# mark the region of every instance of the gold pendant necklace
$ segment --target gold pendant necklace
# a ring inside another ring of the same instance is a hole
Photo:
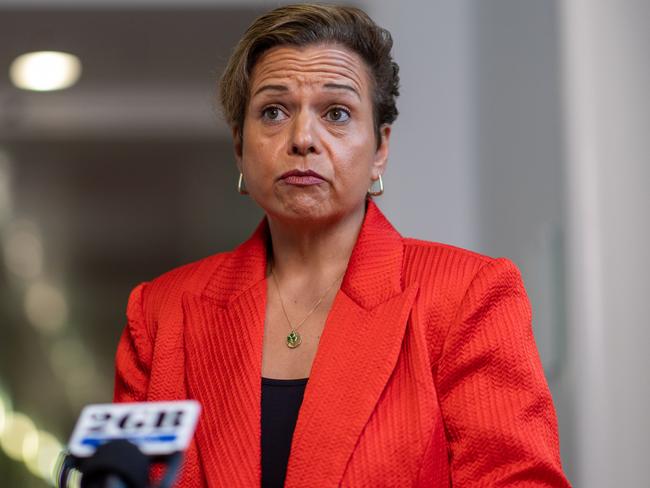
[[[293,349],[294,348],[298,347],[301,343],[301,337],[299,333],[295,330],[293,328],[290,333],[287,335],[286,339],[286,343],[288,347]]]
[[[292,326],[284,305],[284,301],[282,297],[278,281],[274,272],[274,267],[272,267],[271,272],[278,292],[283,312],[291,329],[290,333],[286,337],[286,344],[288,348],[295,349],[302,343],[301,337],[297,330],[311,315],[318,307],[322,302],[334,285],[342,278],[344,273],[335,280],[327,289],[311,310],[296,327]]]

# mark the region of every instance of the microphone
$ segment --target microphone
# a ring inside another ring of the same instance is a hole
[[[140,450],[136,445],[129,441],[122,439],[110,441],[99,446],[93,455],[82,464],[81,488],[113,488],[146,487],[148,483],[150,461]]]
[[[61,461],[55,475],[56,487],[76,486],[71,481],[77,473],[81,473],[81,488],[151,488],[149,481],[149,471],[152,463],[161,463],[167,466],[165,475],[158,485],[159,488],[171,487],[182,462],[183,451],[188,447],[196,427],[200,410],[199,402],[189,400],[184,401],[152,402],[88,405],[82,411],[68,445],[68,453]]]

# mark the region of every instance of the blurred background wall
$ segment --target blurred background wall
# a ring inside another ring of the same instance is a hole
[[[376,200],[402,234],[453,244],[495,256],[508,256],[520,266],[533,306],[535,335],[558,412],[564,466],[575,487],[649,486],[650,386],[645,374],[650,368],[650,325],[645,307],[650,269],[649,169],[650,3],[640,0],[447,0],[398,2],[369,0],[357,3],[393,34],[402,83],[384,195]],[[126,301],[130,288],[171,268],[236,245],[249,235],[262,214],[249,200],[236,194],[236,173],[228,131],[214,108],[215,82],[236,40],[256,15],[282,2],[220,1],[0,0],[0,242],[0,486],[42,488],[52,455],[67,438],[83,404],[111,401],[113,355],[123,325]],[[70,51],[83,61],[80,81],[69,89],[40,93],[15,88],[8,77],[10,63],[20,54],[40,50]]]

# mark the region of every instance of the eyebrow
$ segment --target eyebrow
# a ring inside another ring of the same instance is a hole
[[[361,97],[358,91],[353,87],[348,85],[335,83],[327,83],[322,86],[325,88],[338,90],[342,89],[347,90],[355,94],[360,101]],[[257,90],[253,95],[253,98],[262,92],[267,91],[271,91],[288,92],[289,90],[287,86],[283,85],[264,85]]]
[[[258,95],[259,94],[264,91],[278,91],[287,92],[289,91],[287,87],[283,85],[265,85],[261,87],[253,94],[253,97]]]
[[[337,89],[341,89],[350,91],[356,95],[359,100],[361,100],[361,97],[359,93],[354,87],[348,85],[342,84],[332,83],[328,83],[323,86],[326,88]]]

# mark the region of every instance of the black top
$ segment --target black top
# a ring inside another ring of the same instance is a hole
[[[262,488],[282,488],[284,485],[292,438],[308,378],[296,379],[275,379],[262,377],[261,424],[261,450]]]

